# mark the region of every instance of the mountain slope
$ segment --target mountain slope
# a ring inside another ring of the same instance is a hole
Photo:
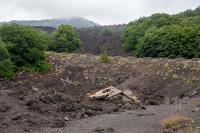
[[[26,20],[22,21],[24,20],[20,21],[10,21],[12,22],[22,24],[34,26],[47,26],[56,28],[57,27],[62,24],[67,24],[77,28],[89,27],[93,27],[97,25],[100,25],[96,23],[87,19],[79,17],[69,17],[71,18],[56,19],[52,19],[36,20],[30,20],[24,21]]]

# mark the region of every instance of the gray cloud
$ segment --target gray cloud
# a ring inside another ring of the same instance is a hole
[[[0,0],[0,21],[19,20],[35,19],[54,18],[58,18],[72,16],[76,16],[85,17],[95,21],[101,24],[111,24],[126,23],[130,21],[138,18],[142,16],[146,16],[150,15],[154,13],[160,12],[171,13],[169,14],[175,13],[189,9],[193,9],[200,5],[200,0],[8,0]]]

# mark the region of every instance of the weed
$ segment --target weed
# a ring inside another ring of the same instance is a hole
[[[200,107],[200,98],[199,98],[195,100],[194,103],[197,107]]]
[[[161,122],[161,126],[164,128],[170,128],[174,127],[179,128],[183,122],[184,123],[190,121],[190,119],[185,116],[181,114],[176,113],[176,114],[171,115],[168,117],[164,118]]]
[[[101,56],[101,61],[102,59],[103,63],[108,63],[110,61],[109,56],[109,54],[107,50],[104,50]]]

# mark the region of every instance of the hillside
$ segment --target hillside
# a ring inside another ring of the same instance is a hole
[[[69,17],[71,18],[56,19],[52,19],[36,20],[29,20],[25,21],[27,20],[17,21],[10,21],[13,22],[26,25],[37,26],[45,26],[57,28],[59,25],[64,24],[70,25],[77,28],[89,27],[93,27],[98,25],[100,25],[96,23],[84,18],[78,17]]]
[[[114,25],[112,26],[102,26],[87,28],[78,28],[77,31],[83,44],[83,48],[76,51],[76,52],[80,52],[94,54],[98,55],[102,53],[105,50],[103,49],[107,49],[110,55],[116,56],[117,55],[128,55],[122,50],[121,45],[120,39],[121,37],[121,33],[123,30],[125,25]],[[101,30],[105,28],[106,27],[110,27],[113,31],[113,33],[112,34],[107,36],[101,35],[100,34]]]

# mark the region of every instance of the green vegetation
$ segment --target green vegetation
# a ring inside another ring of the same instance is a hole
[[[80,46],[81,43],[79,38],[74,29],[70,26],[65,25],[61,25],[52,35],[52,36],[47,35],[46,33],[35,29],[30,26],[21,25],[19,24],[12,23],[10,24],[5,24],[1,26],[0,27],[0,37],[2,41],[0,41],[0,77],[7,78],[11,78],[17,70],[24,70],[33,71],[46,72],[50,70],[51,69],[51,65],[46,62],[46,56],[45,52],[49,46],[49,50],[53,50],[59,52],[71,52]]]
[[[71,52],[75,50],[79,47],[80,47],[81,43],[79,38],[77,34],[73,28],[73,27],[66,25],[63,25],[59,26],[57,30],[54,32],[52,36],[53,36],[53,41],[51,45],[50,43],[49,50],[59,52]]]
[[[122,34],[122,38],[121,39],[122,43],[122,47],[123,47],[125,51],[130,52],[136,53],[136,48],[138,44],[140,39],[144,36],[146,31],[151,28],[154,27],[161,27],[165,25],[170,25],[171,23],[171,19],[170,15],[164,14],[155,14],[150,17],[146,18],[141,18],[138,20],[134,22],[129,23],[125,28]]]
[[[101,55],[101,59],[103,62],[104,63],[108,63],[110,61],[109,56],[108,50],[105,49]]]
[[[2,53],[0,66],[4,71],[2,72],[8,72],[4,75],[1,71],[0,77],[11,77],[11,76],[13,72],[13,65],[14,65],[16,69],[14,70],[18,70],[24,68],[35,71],[47,71],[47,66],[50,66],[45,62],[46,58],[45,51],[47,49],[49,41],[46,40],[49,40],[48,36],[43,32],[32,28],[31,26],[25,26],[17,24],[11,23],[13,24],[6,24],[1,26],[0,29],[0,36],[4,44],[1,46],[3,50],[0,50],[0,56]],[[5,58],[6,56],[6,60],[2,60],[2,58]],[[7,48],[6,50],[4,49]]]
[[[35,66],[35,71],[43,72],[47,72],[51,69],[51,65],[47,63],[44,61],[39,61],[41,62],[37,62]]]
[[[5,49],[5,45],[0,39],[0,61],[10,58],[9,54],[6,48]]]
[[[170,58],[183,57],[187,58],[200,57],[200,27],[198,26],[183,26],[174,25],[170,26],[164,26],[160,28],[153,28],[147,31],[145,35],[141,39],[137,47],[137,55],[140,57],[168,57]]]
[[[8,52],[4,45],[4,44],[1,40],[0,42],[0,77],[7,78],[11,78],[14,74],[13,69],[14,67],[12,63]]]
[[[33,27],[14,24],[5,24],[7,25],[3,25],[0,29],[0,35],[2,40],[6,45],[11,56],[11,58],[14,63],[17,67],[28,66],[34,66],[38,61],[42,61],[45,60],[45,51],[47,47],[46,40],[47,40],[45,34],[42,32],[32,28]]]
[[[113,34],[113,29],[109,27],[106,27],[102,28],[99,34],[101,36],[109,36]]]
[[[200,14],[200,8],[193,10],[189,10],[182,13],[176,15],[160,14],[155,14],[149,17],[145,17],[141,18],[136,21],[129,23],[125,28],[122,34],[121,40],[122,44],[122,48],[127,52],[129,52],[140,57],[163,57],[174,58],[178,57],[191,58],[200,57],[200,42],[199,38],[200,32],[199,34]]]

